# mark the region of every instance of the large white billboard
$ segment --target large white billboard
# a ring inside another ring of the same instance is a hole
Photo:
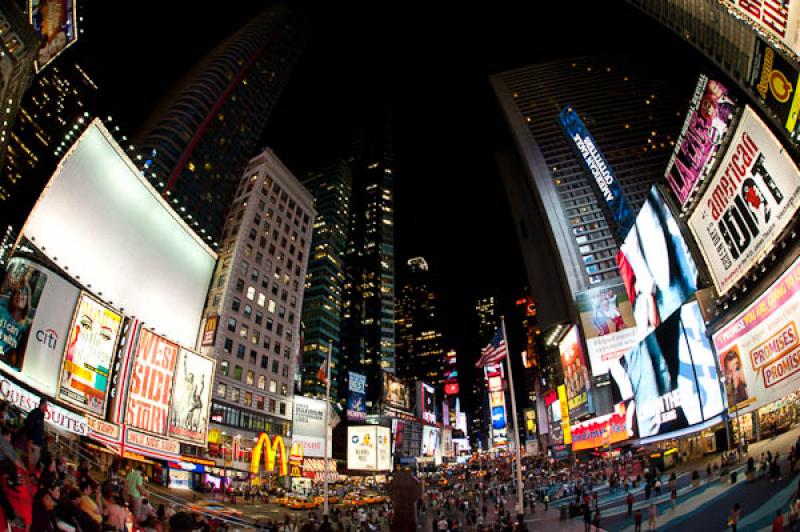
[[[721,163],[695,211],[689,219],[689,225],[699,246],[719,295],[725,294],[770,252],[775,241],[793,217],[800,203],[800,180],[797,167],[778,141],[752,109],[747,106]]]
[[[349,426],[347,435],[348,439],[347,450],[347,468],[351,470],[364,471],[392,471],[391,432],[389,428],[372,425],[365,426]]]
[[[324,417],[326,405],[325,401],[295,395],[294,400],[293,419],[292,440],[293,444],[300,444],[303,448],[303,455],[307,457],[324,457],[325,430],[324,425]],[[330,457],[331,450],[329,447],[328,456]]]
[[[99,120],[95,120],[79,138],[62,161],[35,205],[22,231],[41,251],[100,297],[125,313],[136,317],[163,335],[186,346],[195,346],[201,321],[201,316],[217,255],[189,228],[146,180]]]

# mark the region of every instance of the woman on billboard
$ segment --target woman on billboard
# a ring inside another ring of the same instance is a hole
[[[19,371],[22,367],[24,352],[30,326],[33,320],[37,304],[46,280],[46,276],[31,265],[21,260],[12,260],[9,266],[7,274],[0,289],[0,360]]]

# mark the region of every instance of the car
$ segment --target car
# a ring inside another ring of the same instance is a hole
[[[236,509],[227,507],[213,501],[202,501],[188,504],[188,507],[195,511],[219,517],[242,517],[242,512]]]
[[[329,494],[328,499],[328,503],[331,504],[336,504],[340,502],[340,500],[339,496]],[[317,502],[321,505],[324,504],[324,496],[322,495],[318,495],[314,497],[315,502]]]
[[[301,497],[290,497],[288,502],[286,506],[290,509],[313,509],[317,508],[321,505],[313,499],[309,499]]]
[[[279,496],[272,498],[270,498],[270,503],[282,506],[286,506],[288,503],[289,498],[288,497],[284,495],[285,496]]]

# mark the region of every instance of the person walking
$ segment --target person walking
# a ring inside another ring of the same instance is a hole
[[[635,532],[641,532],[642,522],[642,514],[641,509],[637,509],[634,515]]]
[[[594,529],[595,527],[595,532],[600,532],[600,510],[598,506],[596,506],[595,509],[593,521]]]
[[[142,492],[144,484],[144,481],[140,465],[135,465],[127,475],[126,480],[125,492],[129,503],[129,507],[134,516],[139,514],[139,505],[143,495]]]
[[[658,511],[655,503],[650,503],[648,510],[648,530],[652,532],[656,530],[657,524]]]
[[[626,498],[627,508],[627,516],[631,516],[632,512],[632,508],[634,500],[633,494],[629,492],[628,493]]]
[[[591,532],[591,510],[588,504],[584,503],[582,507],[584,526],[584,532]]]
[[[677,491],[674,487],[671,491],[671,500],[672,508],[673,512],[676,508],[677,500]]]
[[[550,502],[549,495],[547,494],[545,494],[544,499],[544,503],[545,511],[547,511],[549,507],[549,500]]]
[[[737,532],[737,525],[741,517],[741,508],[738,502],[732,508],[729,514],[727,522],[728,526],[732,532]]]
[[[776,511],[776,516],[772,524],[772,532],[783,532],[783,526],[784,520],[783,515],[780,509]]]
[[[38,408],[31,410],[23,423],[22,430],[27,439],[28,463],[28,467],[30,471],[34,470],[41,457],[43,448],[46,446],[46,440],[44,423],[47,410],[47,399],[41,398],[39,402]]]

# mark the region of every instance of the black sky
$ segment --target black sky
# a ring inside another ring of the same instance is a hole
[[[466,3],[348,2],[287,2],[306,11],[312,25],[311,42],[267,127],[264,139],[297,175],[317,161],[343,153],[358,125],[388,103],[394,110],[396,173],[396,260],[400,281],[406,258],[425,255],[438,284],[448,343],[467,359],[478,355],[462,333],[476,297],[496,294],[509,307],[526,282],[504,193],[494,165],[493,151],[511,143],[488,83],[489,74],[552,59],[602,53],[635,53],[645,62],[650,52],[682,46],[670,33],[620,0],[598,2],[530,2],[470,4]],[[77,55],[101,88],[113,116],[128,131],[133,133],[164,93],[205,53],[269,3],[251,2],[211,4],[183,1],[138,0],[132,3],[85,0],[81,6],[84,32]],[[682,68],[680,60],[667,67]]]

